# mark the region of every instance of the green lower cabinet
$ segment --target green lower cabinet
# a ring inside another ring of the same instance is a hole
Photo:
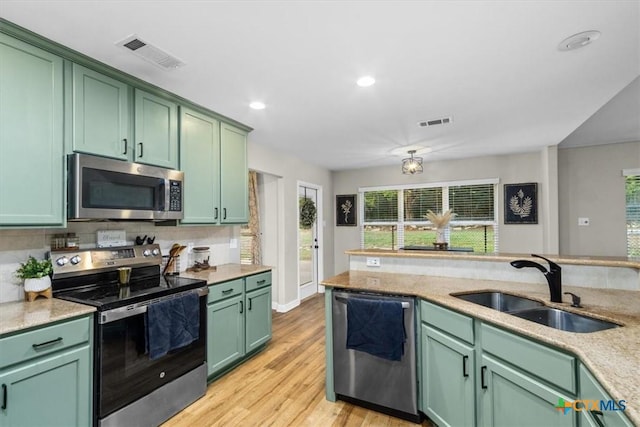
[[[577,417],[573,411],[564,412],[555,408],[560,398],[569,401],[573,400],[568,396],[541,383],[504,363],[487,355],[482,355],[479,376],[478,398],[480,410],[479,425],[488,427],[493,426],[497,427],[528,426],[535,427],[544,426],[548,427],[557,426],[577,426]]]
[[[3,407],[0,411],[0,426],[62,426],[66,427],[90,425],[92,420],[91,407],[91,389],[92,377],[90,344],[81,347],[55,354],[48,357],[35,359],[0,373],[0,379]]]
[[[583,401],[581,405],[580,416],[582,426],[607,427],[630,427],[633,425],[624,414],[624,410],[631,402],[620,402],[621,397],[613,398],[607,393],[584,365],[580,365],[579,371],[580,387],[580,397],[579,399]],[[619,403],[622,403],[625,407],[624,409]]]
[[[272,335],[271,290],[271,285],[263,288],[246,293],[246,304],[247,308],[246,315],[246,352],[249,353],[258,348],[269,341]]]
[[[439,426],[472,426],[475,421],[475,379],[474,348],[433,328],[423,324],[421,332],[422,336],[422,407],[427,416]]]
[[[244,328],[245,324],[244,305],[244,293],[209,305],[207,316],[207,326],[208,330],[207,351],[208,376],[214,375],[231,365],[244,356],[245,352],[245,333]]]

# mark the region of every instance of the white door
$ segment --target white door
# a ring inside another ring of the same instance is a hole
[[[318,201],[321,200],[319,196],[320,188],[311,184],[299,184],[298,189],[298,221],[299,225],[298,230],[298,274],[299,296],[300,300],[315,294],[318,292],[318,261],[319,239],[318,225],[319,221],[318,216],[321,211]],[[313,219],[309,212],[315,210],[315,218]]]

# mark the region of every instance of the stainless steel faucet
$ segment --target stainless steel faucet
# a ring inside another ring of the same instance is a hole
[[[562,302],[561,267],[557,264],[544,257],[535,254],[531,254],[532,257],[540,258],[548,262],[549,266],[548,270],[542,265],[536,262],[528,260],[515,260],[510,263],[513,267],[518,268],[531,267],[536,268],[541,271],[547,280],[549,286],[551,302]]]

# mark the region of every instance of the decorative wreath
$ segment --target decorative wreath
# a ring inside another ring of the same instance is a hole
[[[317,210],[314,202],[311,198],[301,197],[299,202],[300,208],[300,227],[303,229],[310,229],[314,224],[316,220],[316,216]]]

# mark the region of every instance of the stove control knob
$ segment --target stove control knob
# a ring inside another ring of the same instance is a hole
[[[145,249],[143,252],[143,256],[146,257],[147,257],[151,255],[151,251],[149,249]]]
[[[59,266],[63,266],[67,264],[69,261],[69,260],[66,256],[62,256],[56,260],[56,264]]]
[[[76,265],[81,262],[81,260],[80,256],[76,255],[70,259],[71,264]]]
[[[152,253],[155,257],[156,256],[160,255],[160,250],[156,248],[155,247],[152,251]]]

